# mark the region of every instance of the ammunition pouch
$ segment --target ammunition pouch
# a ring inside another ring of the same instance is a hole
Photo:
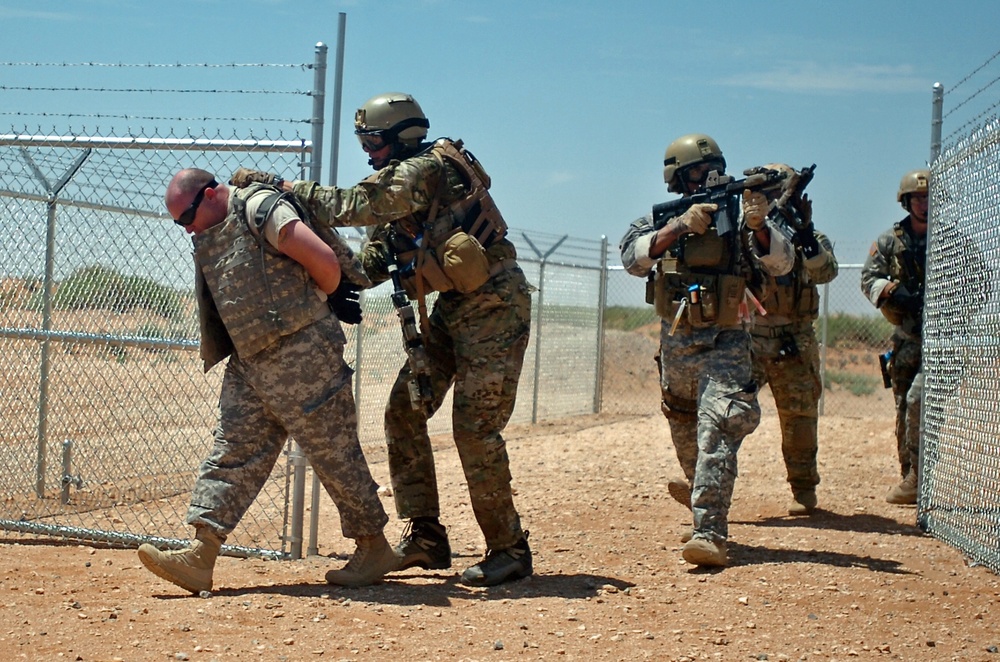
[[[446,240],[434,248],[412,250],[399,254],[399,261],[405,264],[415,261],[416,268],[413,273],[402,280],[402,285],[409,298],[418,299],[417,278],[423,278],[423,289],[425,293],[436,291],[442,293],[455,291],[465,294],[473,292],[483,286],[492,275],[490,264],[485,250],[475,238],[460,230],[455,230]]]
[[[743,277],[723,274],[719,275],[669,272],[658,269],[653,281],[653,296],[656,312],[662,319],[674,319],[681,302],[686,300],[685,308],[687,321],[692,328],[725,327],[737,326],[740,321],[740,306],[744,300],[746,283]]]
[[[773,289],[773,293],[767,299],[765,307],[770,315],[792,319],[817,319],[819,311],[819,293],[815,285],[808,285],[800,289],[791,284],[776,284]]]
[[[683,262],[687,267],[696,269],[701,268],[717,268],[731,263],[731,249],[730,241],[713,230],[709,230],[702,234],[688,234],[683,239]]]

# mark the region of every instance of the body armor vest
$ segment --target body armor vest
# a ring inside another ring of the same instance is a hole
[[[397,222],[404,231],[392,231],[389,240],[401,269],[401,283],[410,298],[419,299],[423,293],[457,291],[468,293],[483,284],[493,273],[493,268],[504,260],[515,256],[513,246],[504,241],[508,228],[489,191],[491,180],[477,159],[458,141],[443,138],[434,142],[423,154],[429,154],[442,165],[442,178],[425,220],[421,222],[412,217]],[[458,174],[463,193],[451,201],[444,197],[450,187],[449,170]],[[499,244],[509,244],[509,249]]]
[[[194,236],[195,258],[215,307],[238,355],[243,359],[248,359],[277,341],[331,314],[329,306],[317,296],[316,285],[301,264],[273,250],[262,236],[259,240],[251,233],[246,216],[246,200],[256,189],[231,189],[229,212],[223,222]],[[212,302],[200,301],[198,306],[204,310]]]
[[[713,224],[704,234],[686,234],[658,263],[652,282],[652,297],[647,291],[647,302],[651,297],[658,316],[672,320],[683,305],[687,322],[694,328],[737,326],[740,322],[740,307],[749,284],[754,281],[749,255],[745,255],[741,231],[733,231],[720,236]],[[726,208],[716,213],[729,213]]]

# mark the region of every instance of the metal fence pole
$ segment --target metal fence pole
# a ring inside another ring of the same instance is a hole
[[[941,150],[941,136],[943,121],[943,104],[944,88],[942,84],[938,82],[933,85],[932,90],[932,111],[931,132],[930,163],[933,163],[939,155]]]
[[[604,331],[604,315],[607,303],[608,269],[607,265],[608,253],[608,241],[606,235],[601,235],[600,264],[600,280],[598,290],[599,295],[598,308],[596,358],[594,400],[593,413],[600,413],[603,398]]]
[[[315,48],[314,78],[312,124],[312,152],[309,164],[310,180],[320,182],[322,164],[322,143],[323,137],[327,46],[320,41]],[[291,543],[290,547],[291,559],[301,559],[304,536],[304,502],[307,461],[300,447],[295,443],[290,453],[293,475],[291,518]],[[317,493],[316,479],[313,483],[313,494]]]
[[[328,183],[331,187],[337,184],[339,152],[339,132],[342,88],[345,26],[346,16],[342,11],[339,15],[337,50],[335,64],[335,75],[333,109],[331,124],[331,156]],[[318,534],[321,485],[318,477],[314,472],[311,489],[311,507],[309,525],[309,541],[307,549],[307,555],[318,555]],[[358,343],[360,346],[360,327],[358,333]],[[357,391],[354,398],[357,402]]]

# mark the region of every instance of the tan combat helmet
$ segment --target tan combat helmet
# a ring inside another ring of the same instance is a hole
[[[918,169],[907,173],[902,177],[897,195],[897,200],[908,213],[910,211],[909,204],[909,196],[914,193],[928,193],[929,187],[929,170],[925,169]]]
[[[726,163],[721,150],[715,140],[705,134],[688,134],[675,140],[667,147],[664,162],[664,179],[669,191],[677,193],[684,193],[681,172],[687,167],[710,161],[721,163],[721,170],[725,171]]]
[[[359,137],[376,135],[380,137],[388,144],[399,142],[410,147],[417,147],[426,137],[429,123],[420,106],[411,95],[403,93],[384,93],[371,98],[355,113],[355,132]]]

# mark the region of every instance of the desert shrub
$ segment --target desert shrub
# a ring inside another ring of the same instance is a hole
[[[149,279],[136,276],[125,276],[112,269],[99,265],[79,269],[59,284],[53,297],[53,308],[64,310],[100,309],[121,313],[143,310],[148,310],[169,319],[177,318],[181,311],[181,296],[174,290]]]

